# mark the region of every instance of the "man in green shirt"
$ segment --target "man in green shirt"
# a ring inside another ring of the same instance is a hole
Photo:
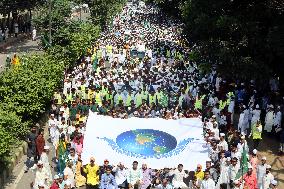
[[[95,99],[92,99],[92,102],[90,106],[90,110],[93,112],[98,112],[98,104],[97,104]]]
[[[70,119],[72,122],[76,120],[76,115],[78,111],[78,107],[75,101],[73,101],[71,107],[70,106],[69,111]]]

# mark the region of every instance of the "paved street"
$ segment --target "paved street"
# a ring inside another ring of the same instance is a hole
[[[7,55],[10,55],[11,58],[15,52],[16,53],[21,56],[23,54],[25,54],[29,52],[39,52],[38,43],[38,39],[37,41],[33,41],[30,39],[23,39],[19,41],[18,41],[7,47],[4,51],[0,53],[0,72],[2,72],[3,71],[5,66],[5,62]]]

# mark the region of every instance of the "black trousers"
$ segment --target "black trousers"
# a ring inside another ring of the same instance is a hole
[[[262,139],[253,139],[253,148],[256,149],[257,149],[261,140]]]
[[[86,189],[98,189],[98,185],[91,185],[87,184],[86,187]]]

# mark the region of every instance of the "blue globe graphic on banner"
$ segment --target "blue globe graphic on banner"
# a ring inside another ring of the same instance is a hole
[[[116,143],[119,147],[121,149],[128,152],[138,154],[145,156],[151,156],[162,155],[167,153],[173,150],[177,147],[177,142],[176,138],[169,134],[161,131],[149,129],[135,129],[137,130],[132,130],[124,132],[117,136],[116,141]]]

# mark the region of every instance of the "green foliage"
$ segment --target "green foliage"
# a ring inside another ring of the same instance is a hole
[[[29,10],[38,5],[44,2],[46,0],[1,0],[0,3],[0,12],[5,14],[9,14],[7,13],[12,12],[23,11],[27,9]]]
[[[200,58],[199,62],[217,65],[219,70],[230,77],[237,77],[245,79],[257,78],[266,79],[272,71],[277,73],[283,79],[284,66],[280,63],[284,58],[284,45],[283,8],[280,4],[274,3],[271,1],[253,1],[203,0],[173,0],[169,1],[161,0],[146,0],[149,2],[158,4],[168,14],[180,17],[184,22],[186,27],[184,31],[190,37],[190,41],[200,47],[199,50]]]
[[[68,23],[70,15],[71,15],[71,10],[72,2],[69,0],[47,0],[42,6],[38,8],[38,12],[40,12],[40,14],[34,16],[33,20],[33,23],[38,30],[44,31],[48,32],[49,21],[50,17],[52,21],[51,23],[52,33],[56,32],[56,31],[62,27],[67,23]],[[49,4],[51,1],[51,13],[49,10]]]
[[[2,97],[1,102],[8,105],[7,109],[13,112],[16,112],[18,116],[19,116],[25,120],[33,119],[34,120],[38,118],[41,113],[45,111],[46,106],[46,102],[51,98],[54,89],[58,84],[62,77],[64,67],[63,63],[55,61],[49,56],[40,56],[32,55],[27,58],[25,62],[16,68],[10,70],[4,73],[0,77],[0,96]]]
[[[87,3],[90,9],[91,13],[91,17],[94,24],[99,25],[102,27],[109,23],[116,14],[121,11],[121,10],[127,1],[128,0],[86,0],[85,3]]]

